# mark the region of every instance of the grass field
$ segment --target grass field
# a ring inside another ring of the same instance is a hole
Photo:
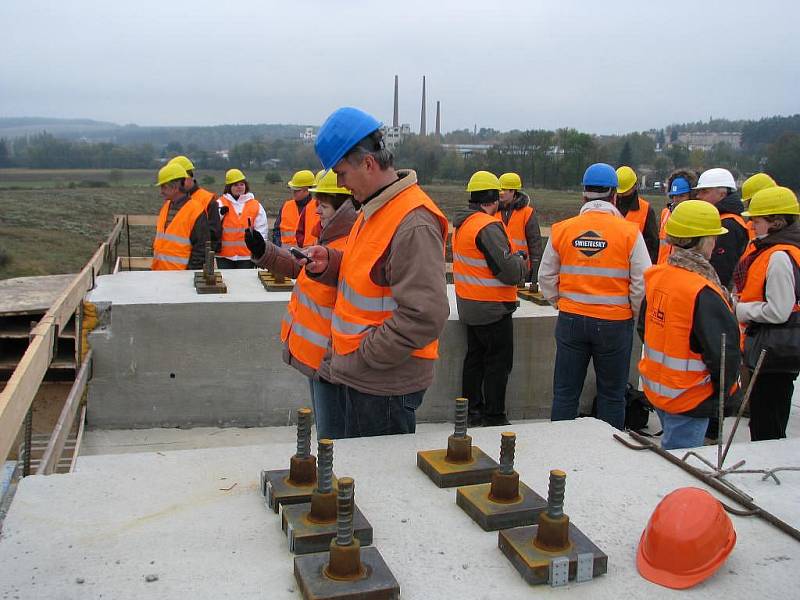
[[[162,203],[157,189],[152,185],[155,172],[146,170],[124,170],[109,182],[110,170],[54,170],[0,169],[0,279],[22,276],[77,272],[112,229],[114,214],[156,214]],[[578,193],[537,189],[532,191],[543,226],[576,213],[579,201]],[[248,172],[253,191],[265,206],[271,222],[288,194],[285,184],[269,184],[264,182],[264,172]],[[468,199],[463,185],[435,183],[423,187],[450,218]],[[151,255],[152,232],[135,227],[132,231],[132,255]],[[224,172],[203,172],[200,177],[215,177],[216,183],[205,187],[217,193],[222,192]],[[125,254],[127,242],[123,233],[119,254]],[[91,187],[105,184],[109,187]]]

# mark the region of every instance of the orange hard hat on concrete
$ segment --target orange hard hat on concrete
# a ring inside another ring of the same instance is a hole
[[[637,555],[637,567],[640,574],[646,579],[663,586],[675,589],[689,588],[712,576],[723,564],[735,545],[736,534],[730,519],[719,501],[706,491],[691,486],[673,491],[662,499],[652,514],[640,540]]]

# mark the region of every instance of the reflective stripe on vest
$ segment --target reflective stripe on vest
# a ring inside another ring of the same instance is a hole
[[[453,275],[456,296],[463,299],[490,302],[516,302],[516,286],[510,286],[497,279],[489,267],[482,252],[477,245],[477,238],[484,228],[491,225],[499,225],[508,233],[502,221],[481,211],[477,211],[469,215],[453,233]],[[511,243],[506,236],[506,250],[511,251]]]
[[[218,200],[229,209],[222,219],[222,236],[220,256],[225,257],[250,257],[250,252],[244,241],[244,233],[249,223],[253,226],[261,210],[261,205],[254,197],[245,202],[240,214],[236,213],[234,203],[224,195]]]
[[[525,231],[528,223],[534,212],[533,206],[528,205],[519,209],[515,209],[511,211],[506,228],[510,239],[513,253],[522,250],[529,255],[527,240]]]
[[[356,351],[368,330],[379,326],[390,317],[397,306],[390,286],[380,286],[374,283],[370,276],[371,270],[390,245],[398,226],[408,213],[417,208],[423,207],[437,217],[441,228],[442,242],[442,261],[444,261],[444,243],[448,229],[447,219],[433,202],[417,185],[413,185],[392,198],[367,219],[360,213],[348,237],[339,271],[339,284],[332,322],[332,341],[335,354],[345,355]],[[433,359],[438,358],[438,339],[421,348],[413,350],[410,355],[418,358]]]
[[[645,272],[646,313],[644,317],[644,334],[643,355],[638,365],[646,396],[654,406],[672,414],[683,413],[694,409],[714,393],[710,373],[701,355],[692,351],[690,342],[697,296],[706,287],[712,289],[724,299],[722,292],[716,285],[698,274],[669,264],[653,266]]]
[[[302,214],[304,227],[303,228],[303,234],[302,247],[308,247],[317,244],[318,239],[313,233],[316,227],[319,223],[319,216],[317,213],[317,202],[315,198],[313,198],[306,206]]]
[[[595,318],[611,320],[628,320],[633,316],[629,298],[630,270],[630,255],[640,235],[635,225],[615,215],[599,211],[588,211],[578,216],[555,224],[551,228],[551,245],[558,255],[560,264],[558,293],[560,310]]]
[[[297,279],[281,327],[281,339],[286,345],[291,356],[314,371],[318,370],[329,345],[331,334],[331,321],[338,290],[334,287],[322,284],[308,277],[303,268]],[[342,237],[326,244],[329,248],[343,250],[347,239]]]
[[[641,234],[642,232],[643,234],[649,211],[649,202],[640,196],[638,199],[639,205],[639,209],[634,211],[629,210],[625,215],[625,219],[629,222],[634,223],[638,228]]]
[[[150,270],[186,270],[192,250],[190,236],[198,217],[206,211],[207,203],[207,195],[194,193],[177,212],[171,222],[167,226],[166,221],[169,213],[170,201],[164,202],[158,217],[153,247],[153,259]]]
[[[299,210],[297,204],[292,198],[285,201],[281,209],[280,222],[279,226],[281,243],[282,246],[297,246],[296,231],[300,216]]]

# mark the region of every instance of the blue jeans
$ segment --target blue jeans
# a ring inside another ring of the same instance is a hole
[[[709,417],[701,418],[692,417],[679,414],[671,414],[659,409],[656,409],[663,431],[661,442],[662,448],[667,449],[693,448],[703,446],[706,431],[709,421]]]
[[[345,399],[346,423],[346,437],[359,437],[383,435],[414,433],[416,426],[415,411],[421,404],[425,390],[398,396],[380,396],[364,393],[342,384],[341,388]]]
[[[345,416],[345,405],[342,387],[324,380],[309,378],[314,416],[317,432],[317,439],[334,439],[346,437]]]
[[[625,392],[629,374],[629,367],[632,348],[633,320],[605,320],[560,311],[557,321],[555,333],[557,348],[553,382],[554,393],[551,416],[552,421],[575,419],[578,414],[579,400],[583,387],[590,358],[596,371],[597,394],[597,417],[619,429],[623,429],[625,414]]]

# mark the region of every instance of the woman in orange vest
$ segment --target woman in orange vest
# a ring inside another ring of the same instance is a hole
[[[329,364],[324,357],[330,352],[331,336],[331,321],[338,288],[315,281],[308,277],[301,263],[288,249],[266,241],[262,233],[248,228],[244,238],[256,265],[285,276],[297,278],[281,327],[281,339],[284,344],[284,361],[308,377],[318,438],[337,439],[345,436],[345,419],[344,402],[340,386],[330,382]],[[311,190],[315,197],[318,222],[314,234],[320,245],[342,251],[357,215],[349,190],[337,186],[335,172],[329,171]]]
[[[498,212],[506,226],[514,252],[522,251],[527,258],[529,271],[524,281],[536,282],[540,262],[543,250],[541,233],[536,210],[530,197],[522,191],[522,182],[520,176],[516,173],[510,172],[502,174],[499,178],[501,188],[500,193],[500,208]]]
[[[737,288],[740,292],[736,313],[738,320],[747,326],[745,341],[745,364],[752,373],[761,350],[766,348],[767,352],[758,377],[754,383],[751,398],[749,427],[752,441],[785,438],[795,380],[800,370],[800,225],[797,217],[800,212],[795,194],[786,187],[771,187],[757,192],[752,198],[748,210],[743,215],[750,218],[757,238],[752,243],[753,250],[744,256],[734,275]]]
[[[156,184],[160,189],[161,196],[165,201],[158,216],[153,248],[152,270],[175,270],[202,269],[205,259],[205,243],[211,240],[206,199],[187,192],[184,183],[188,176],[187,172],[180,164],[170,163],[159,170]]]
[[[244,237],[245,230],[249,227],[253,228],[266,238],[267,234],[267,217],[264,208],[250,191],[249,184],[243,172],[238,169],[231,169],[226,172],[224,193],[218,200],[222,224],[221,248],[217,256],[217,266],[221,269],[249,269],[255,267],[251,259],[250,251],[245,244]]]
[[[687,200],[678,205],[669,217],[666,227],[669,242],[674,248],[666,263],[652,267],[645,272],[645,298],[641,306],[638,331],[643,343],[643,356],[638,365],[645,395],[656,409],[663,428],[662,447],[666,449],[697,447],[703,445],[709,419],[718,409],[722,333],[726,335],[725,389],[732,390],[737,378],[740,361],[738,325],[732,313],[727,294],[709,260],[718,236],[726,233],[717,210],[709,203],[697,200]]]
[[[514,252],[505,226],[496,217],[499,206],[500,179],[487,171],[477,171],[466,186],[470,195],[468,209],[458,212],[454,218],[453,263],[455,289],[459,319],[467,328],[467,348],[462,371],[462,395],[469,400],[469,426],[483,425],[490,426],[509,425],[505,410],[505,393],[513,362],[513,335],[512,314],[516,310],[517,286],[528,274],[527,257],[522,250]]]

